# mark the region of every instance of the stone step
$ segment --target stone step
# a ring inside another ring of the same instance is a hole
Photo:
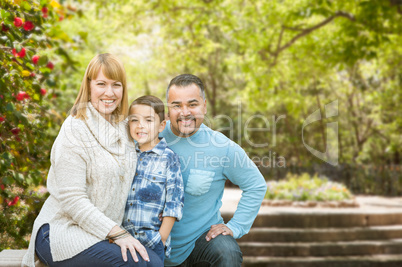
[[[389,226],[356,227],[348,228],[326,228],[328,229],[319,228],[251,228],[249,233],[237,241],[242,242],[316,242],[328,242],[366,240],[380,240],[402,238],[402,225],[393,225]]]
[[[28,250],[4,250],[0,252],[0,267],[20,267],[22,262],[22,259],[27,251]],[[35,266],[38,267],[45,267],[45,265],[38,260],[38,261],[35,262]]]
[[[22,259],[26,252],[26,250],[4,250],[0,252],[0,267],[20,267],[21,265]]]
[[[339,256],[357,256],[368,255],[391,254],[402,254],[402,239],[392,239],[390,240],[366,241],[336,242],[324,242],[302,243],[301,242],[295,243],[273,243],[251,242],[239,242],[239,245],[244,256],[261,256],[284,257],[316,257]]]
[[[359,227],[394,225],[402,225],[402,212],[384,212],[370,213],[366,212],[356,213],[344,212],[340,210],[336,210],[331,212],[323,211],[305,212],[295,211],[295,212],[279,210],[275,212],[263,213],[259,213],[254,222],[253,227],[267,227],[290,228],[336,228]],[[233,213],[227,212],[222,214],[225,222],[226,222],[233,217]]]
[[[247,256],[243,257],[243,262],[242,267],[341,267],[398,267],[402,266],[402,255],[376,255],[374,256],[364,256],[342,257],[296,257],[292,258],[286,257],[249,257]]]

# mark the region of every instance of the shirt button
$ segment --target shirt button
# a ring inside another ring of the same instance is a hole
[[[138,175],[138,171],[135,175],[137,176]]]
[[[142,158],[138,159],[141,161],[142,161]]]
[[[123,177],[121,174],[120,179],[124,179],[124,175]]]
[[[130,207],[131,206],[134,204],[130,203]]]
[[[135,191],[135,188],[133,188],[133,191]]]
[[[135,232],[135,235],[137,235],[137,232]]]
[[[154,180],[157,178],[153,177],[153,181]]]
[[[129,222],[130,222],[130,219],[126,220]]]

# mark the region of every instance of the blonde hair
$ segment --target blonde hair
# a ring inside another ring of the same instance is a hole
[[[121,82],[123,87],[123,94],[121,102],[119,107],[114,110],[112,114],[112,120],[115,122],[119,122],[123,120],[127,117],[128,111],[128,95],[127,90],[126,75],[124,67],[121,61],[115,56],[106,52],[105,54],[100,54],[96,56],[92,59],[88,65],[84,75],[78,95],[72,108],[70,112],[72,116],[82,120],[86,119],[86,108],[90,99],[90,84],[91,80],[95,79],[99,73],[100,70],[106,78],[117,81]]]

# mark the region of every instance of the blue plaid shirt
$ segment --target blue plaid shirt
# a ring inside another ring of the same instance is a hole
[[[136,143],[137,158],[138,159],[136,172],[128,197],[126,204],[123,222],[123,227],[127,230],[144,245],[152,249],[161,241],[161,237],[159,233],[161,222],[158,215],[162,213],[164,218],[165,216],[174,217],[179,221],[182,215],[184,196],[184,190],[179,158],[167,145],[166,141],[163,137],[158,144],[152,149],[148,151],[141,152]],[[165,244],[166,250],[165,255],[169,258],[170,252],[170,235]]]

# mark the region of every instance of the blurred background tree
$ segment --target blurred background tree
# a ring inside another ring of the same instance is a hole
[[[164,99],[166,86],[171,78],[181,73],[192,73],[202,78],[207,85],[208,116],[206,124],[222,132],[242,146],[259,164],[267,180],[281,179],[288,173],[316,172],[345,183],[355,193],[397,195],[402,193],[401,147],[402,143],[401,93],[402,77],[402,0],[370,0],[348,1],[317,0],[278,1],[208,0],[159,0],[31,1],[10,1],[2,5],[1,21],[11,30],[1,32],[1,93],[4,97],[0,110],[2,149],[1,166],[3,209],[11,212],[17,205],[6,205],[17,196],[29,200],[30,187],[44,184],[49,162],[49,150],[61,124],[75,99],[86,65],[95,54],[109,52],[117,55],[124,61],[128,76],[130,101],[143,94],[152,94]],[[313,123],[304,131],[304,141],[320,151],[326,151],[326,124],[332,122],[339,123],[339,164],[334,167],[313,156],[302,143],[302,126],[307,117],[318,109],[325,115],[324,105],[338,99],[338,116]],[[14,25],[15,16],[35,24],[34,34]],[[13,47],[18,54],[27,44],[26,57],[13,55]],[[15,99],[20,91],[27,92],[28,97],[21,101]],[[24,189],[20,194],[11,193],[13,185]],[[38,65],[32,64],[32,57],[37,54],[41,56]],[[23,70],[38,73],[36,77],[24,76]],[[40,114],[31,123],[26,114]],[[48,7],[48,18],[44,18],[42,8]],[[46,67],[49,60],[55,65],[53,70]],[[10,39],[13,32],[22,37]],[[40,88],[46,88],[46,94],[41,94]],[[32,210],[31,221],[37,210]],[[279,164],[278,156],[285,160]],[[41,41],[47,45],[38,46]]]

